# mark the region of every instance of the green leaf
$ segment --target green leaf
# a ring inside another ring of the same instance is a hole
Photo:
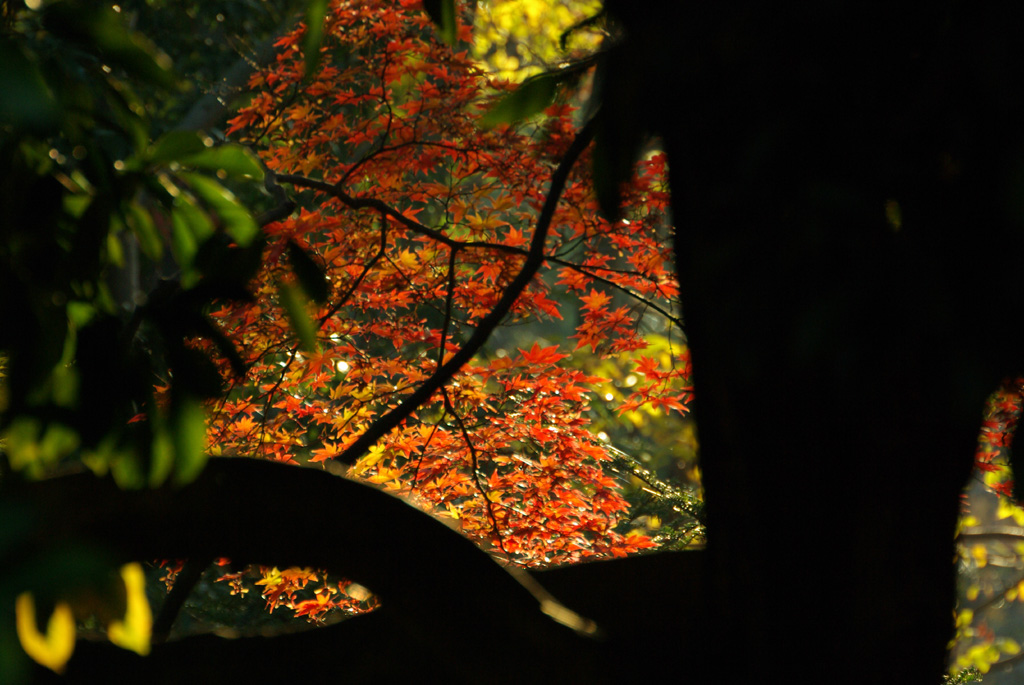
[[[423,4],[425,10],[432,21],[440,29],[440,36],[443,41],[449,45],[454,45],[456,40],[455,4],[454,0],[424,0]]]
[[[80,328],[88,324],[96,314],[96,307],[93,303],[82,301],[73,300],[68,302],[66,311],[69,320],[76,328]]]
[[[238,145],[230,144],[206,149],[199,153],[179,158],[180,163],[188,166],[215,171],[224,171],[229,177],[262,180],[264,175],[263,169],[255,155],[246,148]]]
[[[163,251],[163,244],[151,215],[148,210],[144,208],[136,202],[131,202],[127,208],[127,222],[139,241],[139,245],[145,255],[154,260],[159,260]]]
[[[189,184],[194,192],[211,207],[224,225],[227,232],[238,245],[247,246],[259,234],[259,228],[250,213],[237,201],[232,193],[217,182],[210,178],[199,174],[191,173],[180,174]]]
[[[182,131],[178,130],[168,132],[159,138],[151,147],[146,156],[146,161],[153,163],[162,163],[181,160],[186,157],[208,150],[201,136],[196,131]]]
[[[176,206],[172,211],[171,218],[172,225],[171,242],[172,251],[178,264],[184,269],[191,265],[197,250],[197,242],[193,231],[188,220]]]
[[[303,38],[302,48],[305,65],[304,77],[307,81],[319,66],[320,58],[320,51],[323,35],[324,21],[328,5],[327,0],[308,0],[305,16],[306,33]]]
[[[175,481],[178,485],[189,483],[199,475],[207,460],[205,412],[201,403],[195,396],[180,394],[172,400],[171,413],[171,422],[172,438],[175,450]]]
[[[186,195],[182,194],[175,199],[171,212],[171,247],[176,260],[182,270],[182,286],[187,287],[194,285],[193,280],[199,276],[192,269],[199,246],[211,237],[215,232],[213,223],[209,216],[192,202]]]
[[[307,352],[313,352],[317,351],[316,331],[306,308],[307,301],[301,289],[293,283],[282,282],[278,284],[278,289],[281,303],[299,340],[300,349]]]
[[[11,468],[16,471],[27,470],[30,475],[38,477],[45,473],[45,469],[73,453],[80,443],[79,435],[73,430],[58,423],[46,425],[34,418],[20,416],[13,419],[8,426],[4,435],[5,450]]]
[[[137,490],[145,487],[146,479],[139,455],[134,453],[124,455],[110,463],[110,472],[118,486],[125,490]]]
[[[210,238],[215,232],[213,223],[208,215],[198,207],[185,195],[180,195],[174,202],[171,212],[171,247],[176,260],[183,272],[183,286],[192,285],[185,283],[186,275],[190,273],[200,244]]]
[[[329,285],[322,268],[303,248],[290,239],[287,244],[288,259],[294,273],[306,294],[310,299],[322,304],[329,298]]]
[[[207,213],[199,207],[185,194],[180,194],[174,201],[172,213],[177,213],[186,223],[197,243],[201,243],[215,234],[215,230],[213,222]]]
[[[109,262],[113,265],[119,268],[124,268],[125,264],[124,250],[122,244],[120,234],[112,232],[108,232],[106,239],[106,252]]]
[[[174,463],[174,446],[173,442],[165,429],[161,428],[154,433],[150,449],[149,487],[158,487],[166,481],[172,471]]]
[[[538,114],[552,103],[559,84],[568,75],[556,74],[542,74],[526,80],[514,91],[501,99],[480,118],[480,125],[484,128],[492,128],[500,124],[516,122]]]

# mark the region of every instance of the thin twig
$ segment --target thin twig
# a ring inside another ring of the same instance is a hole
[[[415,233],[426,236],[452,249],[490,249],[520,256],[529,256],[530,250],[508,245],[486,241],[460,241],[452,238],[439,231],[406,216],[392,206],[377,198],[361,197],[354,197],[345,192],[340,183],[334,184],[293,174],[282,174],[277,177],[278,181],[298,187],[314,189],[332,196],[353,209],[373,208],[400,223]],[[628,288],[596,273],[589,268],[551,255],[543,255],[543,261],[553,263],[573,270],[587,277],[617,290],[656,311],[674,324],[682,326],[681,320],[663,307]],[[604,270],[619,273],[633,273],[613,269],[601,268]]]
[[[455,286],[457,249],[450,248],[449,262],[448,267],[447,289],[444,313],[444,318],[441,330],[441,334],[437,364],[439,369],[443,364],[446,348],[448,334],[452,318],[452,309]]]
[[[461,417],[455,409],[446,390],[443,390],[445,408],[453,417],[463,437],[465,443],[470,453],[472,462],[471,467],[474,482],[484,501],[488,517],[491,523],[493,532],[499,546],[507,561],[511,563],[511,557],[504,545],[504,541],[493,508],[493,503],[489,496],[490,491],[486,489],[480,479],[478,454],[467,428]]]
[[[380,439],[401,424],[477,354],[535,276],[544,261],[544,248],[551,221],[572,167],[593,139],[594,125],[589,121],[578,134],[552,176],[550,188],[539,216],[527,257],[521,270],[509,285],[492,311],[483,318],[467,341],[414,392],[396,407],[379,418],[348,448],[335,459],[351,465]],[[365,206],[383,211],[380,206],[391,209],[378,201],[369,201]],[[406,217],[399,215],[404,224]]]

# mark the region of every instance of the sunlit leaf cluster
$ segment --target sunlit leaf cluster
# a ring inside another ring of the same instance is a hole
[[[330,466],[373,423],[432,375],[492,310],[526,258],[551,171],[573,138],[579,111],[568,101],[556,101],[537,122],[481,129],[477,120],[491,98],[509,87],[486,76],[468,51],[443,44],[416,3],[333,3],[326,19],[322,65],[304,82],[301,29],[279,40],[276,64],[252,77],[253,99],[231,122],[229,132],[258,152],[275,179],[299,200],[299,212],[264,228],[269,240],[265,267],[254,283],[255,302],[217,307],[211,314],[245,355],[246,375],[228,378],[230,393],[214,406],[208,434],[216,452]],[[600,356],[635,353],[639,382],[621,410],[685,411],[690,394],[687,350],[681,343],[644,358],[650,331],[676,328],[676,288],[664,239],[667,196],[663,155],[645,158],[626,193],[625,218],[613,224],[601,218],[591,192],[587,164],[576,165],[556,211],[540,276],[519,296],[505,325],[520,326],[572,317],[579,322],[570,340],[509,351],[486,350],[394,431],[347,469],[348,474],[413,497],[432,510],[455,519],[461,530],[503,556],[530,567],[640,551],[654,544],[642,531],[621,530],[628,510],[608,449],[591,425],[590,402],[606,381],[570,366],[568,353],[583,346]],[[313,340],[297,340],[278,283],[296,283],[308,296],[315,280],[288,257],[298,248],[322,271],[325,297],[304,302]]]
[[[514,81],[519,81],[594,51],[601,42],[597,24],[588,24],[587,20],[597,16],[601,9],[601,3],[595,0],[578,1],[564,0],[492,0],[476,4],[472,50],[473,56],[484,63],[494,76]]]

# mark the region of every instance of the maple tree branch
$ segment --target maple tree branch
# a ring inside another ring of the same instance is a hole
[[[282,174],[277,177],[279,181],[295,186],[318,190],[334,197],[353,209],[371,208],[386,216],[390,217],[413,231],[427,236],[452,248],[462,247],[464,244],[449,237],[443,233],[418,222],[406,216],[386,203],[376,198],[354,197],[345,192],[341,183],[334,184],[293,174]]]
[[[571,169],[593,139],[595,125],[590,120],[579,132],[552,175],[548,192],[541,210],[525,261],[520,271],[506,289],[498,303],[481,321],[467,341],[417,389],[396,407],[378,419],[335,460],[351,465],[380,439],[403,422],[449,380],[479,352],[494,330],[511,310],[517,300],[545,261],[544,247],[552,219]],[[406,217],[380,200],[367,198],[353,198],[337,186],[301,177],[282,175],[280,181],[322,190],[338,198],[353,208],[373,208],[416,230],[426,229],[427,234],[452,247],[455,241]]]
[[[25,532],[0,552],[0,564],[28,558],[43,558],[69,546],[104,550],[112,564],[151,558],[210,558],[226,556],[237,562],[281,566],[309,566],[339,573],[369,587],[404,628],[398,639],[428,648],[458,670],[480,668],[496,646],[514,645],[525,653],[552,654],[587,648],[587,642],[545,616],[544,603],[554,601],[520,570],[503,568],[466,538],[402,500],[378,489],[317,470],[246,458],[211,458],[201,475],[188,486],[135,491],[121,490],[111,478],[99,478],[88,472],[43,481],[10,483],[0,492],[0,508]],[[290,519],[324,523],[281,532],[281,511]],[[594,632],[594,625],[570,612],[577,630]],[[465,647],[453,653],[450,645]]]
[[[484,500],[486,511],[499,547],[510,564],[511,556],[505,547],[503,538],[493,508],[493,503],[489,497],[489,492],[483,485],[480,479],[478,453],[467,428],[462,418],[455,409],[446,390],[443,390],[445,408],[450,412],[459,428],[471,456],[471,466],[474,482]]]
[[[264,396],[263,409],[260,424],[258,442],[259,448],[264,445],[264,437],[267,433],[266,428],[273,398],[283,383],[291,366],[294,362],[299,352],[299,344],[295,343],[291,350],[287,361],[283,364],[278,378],[276,382]]]
[[[374,208],[384,215],[392,218],[414,232],[429,237],[453,250],[464,249],[492,249],[520,256],[529,256],[530,251],[519,247],[486,241],[461,241],[451,238],[443,233],[406,216],[392,206],[377,198],[351,196],[342,189],[343,182],[333,184],[295,174],[282,174],[277,176],[277,180],[295,186],[321,191],[334,197],[353,209]],[[598,274],[579,264],[550,255],[544,255],[544,260],[570,269],[617,290],[658,312],[668,320],[681,327],[682,321],[663,307],[628,288]]]
[[[677,317],[653,301],[648,299],[632,290],[609,279],[598,275],[587,268],[569,261],[550,256],[545,260],[570,269],[621,292],[634,299],[638,302],[653,309],[677,326],[682,327],[682,321]]]
[[[442,407],[442,414],[432,426],[430,433],[421,448],[414,472],[417,475],[411,487],[411,492],[415,492],[418,487],[421,487],[421,481],[420,474],[423,460],[436,433],[439,426],[443,422],[447,412],[446,408]]]
[[[472,147],[465,147],[453,144],[442,142],[426,140],[411,140],[391,145],[383,146],[363,160],[360,160],[359,164],[363,163],[374,156],[384,153],[397,151],[412,147],[436,148],[453,152],[464,153],[479,152],[478,148]],[[343,177],[343,181],[352,175],[348,170]]]
[[[346,303],[379,260],[386,254],[387,248],[387,222],[382,214],[381,220],[380,243],[377,253],[365,264],[363,269],[357,278],[352,282],[343,296],[339,297],[338,301],[327,310],[318,320],[318,330],[323,327],[330,318]]]
[[[350,166],[338,182],[339,187],[345,183],[356,171],[368,161],[385,150],[387,141],[394,121],[394,112],[387,100],[387,88],[386,75],[389,59],[389,51],[385,48],[383,52],[380,80],[381,96],[380,100],[381,104],[387,111],[388,115],[386,128],[381,137],[377,150],[368,152]]]
[[[288,196],[283,187],[278,184],[276,174],[263,164],[265,176],[264,184],[266,189],[274,199],[277,204],[274,208],[260,214],[256,219],[258,226],[263,227],[270,223],[283,220],[292,214],[296,207],[296,203]]]
[[[454,248],[450,248],[448,271],[448,281],[444,312],[444,319],[442,324],[440,341],[437,364],[439,369],[443,364],[446,348],[447,335],[451,324],[452,316],[452,310],[455,286],[455,277],[457,250]]]
[[[209,555],[186,560],[163,604],[153,623],[151,640],[151,644],[161,644],[167,640],[177,618],[187,599],[209,565],[213,562],[213,557]]]

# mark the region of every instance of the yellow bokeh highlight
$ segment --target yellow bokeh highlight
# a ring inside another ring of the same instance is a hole
[[[45,634],[39,631],[36,619],[34,598],[29,591],[19,595],[16,600],[16,631],[22,647],[28,656],[41,665],[61,674],[75,647],[76,631],[73,613],[67,602],[59,602],[48,620]]]
[[[1000,497],[997,507],[996,518],[1000,520],[1008,519],[1012,519],[1017,525],[1024,526],[1024,509],[1014,503],[1008,497]]]
[[[126,591],[126,613],[123,621],[112,621],[108,627],[108,638],[113,644],[144,656],[149,654],[153,619],[151,610],[145,592],[145,577],[142,567],[136,562],[121,567],[121,575]]]
[[[23,592],[16,599],[15,609],[16,631],[21,645],[27,655],[41,665],[58,673],[63,671],[74,650],[76,635],[76,619],[72,604],[63,600],[58,602],[48,620],[45,632],[41,632],[37,624],[35,601],[31,592]],[[107,626],[107,635],[111,643],[145,656],[150,650],[153,617],[145,591],[145,575],[141,565],[137,563],[130,563],[119,569],[125,592],[125,614],[122,620],[111,620]],[[80,602],[74,604],[81,610]]]

